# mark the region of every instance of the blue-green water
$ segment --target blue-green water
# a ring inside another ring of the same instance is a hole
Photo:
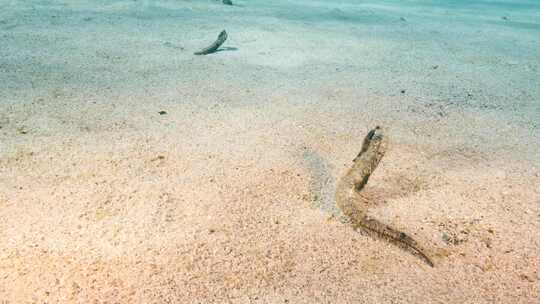
[[[168,98],[177,98],[189,102],[209,91],[197,89],[207,84],[214,93],[227,96],[230,89],[251,91],[250,95],[230,97],[241,103],[254,96],[261,103],[268,103],[270,93],[283,96],[304,96],[305,102],[324,103],[324,91],[342,89],[352,94],[396,98],[405,89],[407,101],[451,111],[470,110],[497,114],[503,124],[511,124],[537,135],[540,112],[540,3],[536,1],[236,1],[234,6],[225,6],[219,1],[3,1],[0,16],[0,105],[5,116],[8,104],[26,104],[39,99],[47,104],[55,95],[62,100],[121,99],[133,95],[159,98],[166,91]],[[227,29],[230,37],[227,44],[231,49],[203,59],[193,56],[193,52],[210,42],[221,29]]]
[[[0,0],[0,304],[30,303],[535,303],[539,297],[540,171],[540,1],[381,1],[235,0],[232,7],[215,0]],[[421,244],[435,263],[435,269],[384,241],[365,237],[340,220],[335,198],[336,184],[349,169],[366,133],[376,125],[382,126],[389,143],[383,159],[362,193],[368,215],[407,233]],[[198,57],[193,53],[209,45],[224,28],[230,36],[218,53]]]

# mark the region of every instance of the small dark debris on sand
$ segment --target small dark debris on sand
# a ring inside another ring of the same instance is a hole
[[[23,135],[28,134],[28,130],[24,127],[18,127],[17,130],[18,133],[23,134]]]
[[[165,42],[164,41],[163,46],[176,49],[183,50],[184,50],[184,47],[175,45],[173,43],[169,42]]]
[[[228,36],[227,32],[224,29],[218,36],[217,40],[214,42],[209,46],[199,51],[194,53],[196,55],[205,55],[210,54],[216,52],[221,45],[225,42]]]
[[[159,113],[158,111],[159,115],[165,115],[168,113],[165,111],[159,111]]]
[[[162,155],[158,155],[158,156],[151,159],[151,161],[154,161],[152,162],[157,161],[164,160],[165,158],[166,157]]]

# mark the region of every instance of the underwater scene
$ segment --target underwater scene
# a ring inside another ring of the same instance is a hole
[[[540,294],[540,0],[0,0],[0,304],[43,303],[536,303]]]

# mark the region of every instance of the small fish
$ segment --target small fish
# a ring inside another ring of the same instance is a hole
[[[199,51],[194,53],[196,55],[205,55],[210,54],[216,52],[221,45],[225,42],[228,36],[227,32],[224,29],[219,35],[216,41],[209,46]]]

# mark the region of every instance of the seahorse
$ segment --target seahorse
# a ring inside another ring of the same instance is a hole
[[[360,152],[353,161],[353,165],[338,183],[336,193],[336,203],[345,215],[350,219],[351,223],[355,229],[360,229],[373,236],[379,237],[387,240],[410,252],[424,260],[429,266],[434,267],[434,264],[428,256],[424,253],[424,249],[411,237],[406,234],[367,215],[369,206],[369,201],[360,194],[361,191],[367,183],[370,176],[375,170],[385,153],[387,146],[387,141],[381,128],[378,126],[368,132],[365,138]]]

